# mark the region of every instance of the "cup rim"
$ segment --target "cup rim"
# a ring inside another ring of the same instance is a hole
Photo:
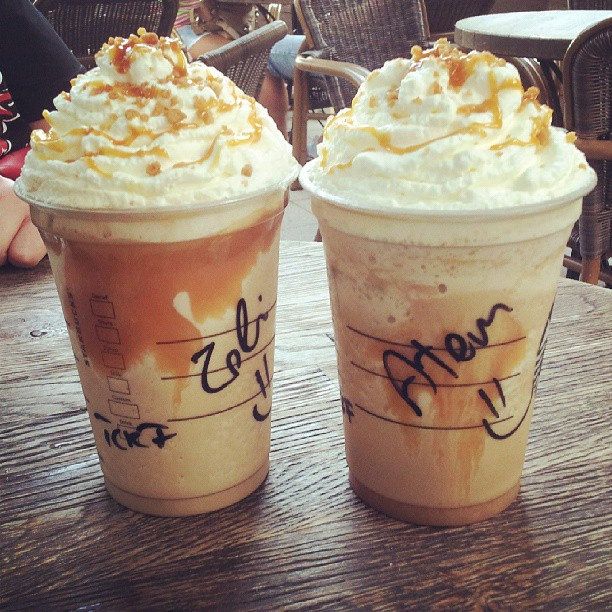
[[[265,187],[241,194],[237,194],[226,198],[179,206],[167,205],[122,208],[118,207],[92,208],[61,205],[53,201],[38,199],[24,189],[22,181],[18,178],[14,183],[13,190],[18,197],[27,203],[44,210],[67,214],[80,214],[106,216],[121,216],[125,215],[146,217],[152,215],[156,216],[184,214],[207,211],[213,212],[236,208],[247,200],[254,199],[269,193],[281,190],[286,190],[299,175],[299,170],[294,169],[289,175]]]
[[[315,158],[302,167],[299,176],[299,180],[302,186],[311,194],[343,209],[368,214],[375,214],[382,217],[399,219],[418,218],[425,220],[438,219],[455,222],[492,219],[490,220],[527,216],[549,211],[580,199],[592,191],[597,184],[597,176],[594,170],[588,183],[562,196],[518,206],[507,206],[489,209],[422,209],[406,207],[381,207],[364,201],[356,203],[348,198],[332,193],[320,188],[313,183],[310,177],[310,173],[318,158]]]

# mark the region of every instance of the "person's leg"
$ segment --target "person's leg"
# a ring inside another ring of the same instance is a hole
[[[266,72],[258,98],[258,100],[268,111],[270,115],[285,138],[287,140],[287,125],[288,97],[286,83],[282,79]]]
[[[295,60],[304,42],[304,36],[298,35],[287,35],[272,47],[268,63],[268,74],[265,78],[259,98],[261,103],[267,108],[271,116],[283,134],[287,139],[287,114],[289,107],[287,89],[285,81],[293,79],[293,75]]]
[[[293,80],[294,62],[304,43],[305,37],[302,35],[287,35],[273,46],[270,53],[268,64],[268,68],[271,75],[285,80]]]

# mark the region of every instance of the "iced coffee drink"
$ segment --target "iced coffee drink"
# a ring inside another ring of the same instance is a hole
[[[74,80],[71,91],[55,98],[56,110],[45,115],[52,130],[35,132],[17,192],[31,204],[32,216],[46,243],[67,324],[107,488],[120,503],[140,511],[163,515],[192,514],[221,508],[242,499],[263,483],[268,471],[279,235],[287,188],[299,169],[284,139],[264,109],[219,72],[200,63],[187,64],[178,42],[141,31],[127,39],[110,39],[96,56],[97,67]]]
[[[372,73],[359,90],[350,109],[343,110],[327,123],[318,158],[304,168],[300,181],[312,194],[313,209],[319,221],[325,247],[336,343],[350,485],[365,502],[397,518],[424,524],[451,525],[480,521],[506,508],[518,494],[529,425],[564,246],[581,209],[581,199],[595,184],[594,174],[573,144],[573,136],[551,126],[551,110],[537,102],[537,89],[523,89],[516,68],[488,53],[463,53],[442,40],[429,52],[414,47],[411,59],[394,60]]]

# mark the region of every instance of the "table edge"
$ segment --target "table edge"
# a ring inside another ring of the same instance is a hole
[[[532,18],[538,14],[549,13],[569,13],[565,10],[553,10],[551,11],[524,11],[500,13],[494,13],[469,17],[457,21],[455,25],[454,36],[455,43],[462,47],[482,51],[490,51],[497,55],[519,57],[532,57],[545,60],[562,60],[571,41],[563,38],[553,38],[541,40],[530,37],[520,37],[497,34],[492,34],[480,32],[469,29],[469,23],[483,17],[530,15]],[[589,13],[600,12],[612,15],[612,11],[581,10],[583,11],[572,11],[572,13]],[[462,29],[467,25],[467,29]],[[587,25],[584,29],[591,26]]]

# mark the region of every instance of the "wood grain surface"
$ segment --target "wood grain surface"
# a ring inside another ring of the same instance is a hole
[[[476,16],[463,19],[456,23],[454,40],[460,46],[468,49],[487,50],[495,54],[518,57],[531,57],[540,59],[561,60],[570,43],[580,32],[604,19],[612,17],[612,11],[566,10],[504,13]]]
[[[593,610],[612,607],[611,563],[610,446],[612,292],[561,279],[543,368],[519,500],[500,516],[470,527],[441,529],[406,525],[371,510],[352,494],[347,480],[333,338],[321,244],[295,243],[282,245],[271,462],[269,479],[255,494],[239,504],[211,514],[185,518],[158,518],[137,514],[118,505],[106,494],[59,304],[47,264],[32,271],[0,269],[0,608],[5,609],[325,609],[497,609],[532,608]]]

